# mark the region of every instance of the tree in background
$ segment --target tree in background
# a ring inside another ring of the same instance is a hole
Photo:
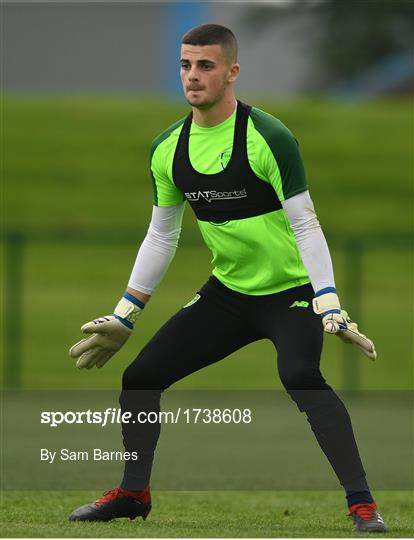
[[[345,78],[350,78],[392,56],[400,54],[413,54],[414,38],[414,0],[281,0],[274,2],[251,7],[244,18],[247,26],[265,31],[271,26],[282,24],[286,18],[298,18],[298,35],[305,31],[314,44],[321,71],[318,75],[317,82],[318,87],[329,85]]]

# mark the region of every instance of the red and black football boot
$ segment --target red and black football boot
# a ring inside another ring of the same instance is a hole
[[[352,516],[354,525],[353,530],[360,532],[368,532],[379,533],[386,532],[386,528],[383,520],[377,509],[375,502],[372,503],[356,504],[350,506],[348,516]]]
[[[84,505],[75,510],[69,517],[69,521],[102,521],[106,522],[116,518],[126,517],[132,520],[140,515],[145,521],[151,509],[151,499],[149,486],[142,491],[127,491],[120,487],[105,492],[102,497],[93,503]]]

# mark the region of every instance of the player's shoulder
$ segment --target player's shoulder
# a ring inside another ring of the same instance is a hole
[[[177,142],[180,133],[186,117],[183,117],[172,124],[161,133],[157,137],[153,139],[150,149],[150,160],[151,160],[156,150],[162,147],[172,143],[173,144]]]
[[[284,160],[300,159],[299,150],[299,144],[296,138],[284,123],[274,116],[258,108],[252,107],[250,114],[250,118],[253,124],[255,133],[259,134],[257,137],[259,145],[271,152],[278,163]]]
[[[279,142],[295,140],[293,134],[285,124],[279,119],[271,114],[256,107],[252,107],[250,113],[250,117],[255,128],[264,138],[268,143],[273,142]]]

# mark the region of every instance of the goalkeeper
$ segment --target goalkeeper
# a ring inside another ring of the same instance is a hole
[[[385,528],[369,489],[346,408],[322,376],[319,367],[324,331],[353,344],[374,361],[376,355],[373,343],[362,334],[342,309],[337,295],[329,251],[312,203],[297,142],[289,130],[273,116],[235,100],[234,84],[239,74],[236,39],[230,30],[220,25],[208,24],[190,30],[183,38],[181,50],[181,77],[185,96],[191,107],[191,113],[161,134],[152,144],[150,165],[154,191],[154,208],[148,232],[139,250],[126,291],[112,314],[87,323],[81,329],[88,336],[69,350],[78,368],[102,367],[128,339],[138,318],[166,271],[177,248],[185,202],[189,203],[196,216],[201,233],[213,256],[213,274],[193,298],[158,331],[124,373],[120,405],[124,411],[159,411],[162,391],[189,374],[218,361],[244,346],[259,339],[270,339],[276,348],[279,374],[283,385],[300,410],[305,413],[318,442],[343,486],[355,530],[381,533]],[[139,453],[140,460],[125,462],[124,476],[120,486],[107,492],[96,502],[82,506],[71,514],[70,520],[105,521],[119,517],[146,517],[151,509],[149,482],[160,425],[135,423],[122,425],[125,451]]]

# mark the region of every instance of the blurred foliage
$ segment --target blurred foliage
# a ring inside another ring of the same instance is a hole
[[[258,6],[252,6],[245,17],[245,24],[257,30],[265,31],[274,25],[281,25],[287,19],[299,19],[297,36],[305,33],[314,40],[325,80],[324,84],[354,75],[395,53],[412,51],[414,44],[414,2],[410,0],[292,0],[288,2],[275,2]],[[323,81],[319,77],[319,84]]]
[[[351,76],[371,66],[392,54],[412,50],[414,42],[414,2],[410,0],[354,0],[348,3],[341,0],[328,0],[315,6],[323,21],[325,28],[319,47],[320,55],[329,75],[334,78]]]

